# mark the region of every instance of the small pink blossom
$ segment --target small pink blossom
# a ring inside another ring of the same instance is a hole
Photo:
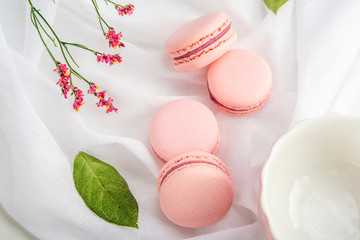
[[[97,93],[97,96],[99,100],[100,101],[95,104],[99,107],[103,107],[104,105],[106,109],[106,113],[112,112],[113,111],[117,112],[119,110],[113,106],[113,100],[110,96],[106,101],[105,96],[106,91],[102,91],[102,92]]]
[[[67,99],[67,95],[70,90],[72,86],[72,85],[69,84],[69,82],[65,82],[61,79],[58,79],[60,80],[56,83],[61,87],[61,90],[63,94],[65,99]]]
[[[116,10],[117,10],[119,15],[123,16],[124,15],[129,15],[129,17],[132,13],[133,14],[134,9],[134,5],[132,4],[128,4],[124,6],[119,5],[115,5]]]
[[[96,91],[99,87],[94,84],[95,83],[90,82],[89,85],[89,89],[87,93],[89,94],[93,94],[96,95]]]
[[[99,102],[98,102],[95,104],[99,107],[105,106],[105,100],[106,102],[105,98],[100,98],[99,96]]]
[[[103,92],[98,92],[96,96],[97,96],[99,100],[106,98],[105,97],[105,95],[106,91],[101,91]]]
[[[59,75],[60,79],[55,83],[61,87],[62,94],[64,95],[65,99],[67,98],[67,94],[70,90],[72,86],[69,81],[71,77],[71,74],[67,72],[69,70],[66,64],[62,64],[59,62],[57,62],[56,65],[56,69],[53,70]]]
[[[59,62],[57,62],[56,65],[57,68],[53,70],[55,71],[60,75],[66,75],[68,74],[68,70],[69,70],[66,64],[62,64]]]
[[[106,106],[106,110],[107,108],[106,113],[108,113],[114,111],[117,113],[118,111],[119,110],[112,105],[108,106]]]
[[[107,106],[111,106],[113,104],[113,100],[110,96],[108,99],[109,100],[104,101],[104,105]]]
[[[81,111],[78,109],[84,104],[83,101],[83,97],[84,95],[82,91],[76,87],[73,87],[73,93],[70,95],[74,95],[75,97],[73,105],[74,110],[77,112]]]
[[[102,55],[97,55],[97,60],[98,62],[102,62],[109,63],[110,67],[111,66],[115,64],[123,62],[122,61],[122,57],[121,57],[117,54],[114,55],[108,54],[103,53]]]
[[[109,47],[111,47],[115,49],[117,46],[121,47],[125,47],[125,45],[121,42],[120,42],[122,35],[122,33],[121,32],[117,33],[115,31],[113,28],[109,28],[108,33],[105,34],[105,38],[109,40]]]

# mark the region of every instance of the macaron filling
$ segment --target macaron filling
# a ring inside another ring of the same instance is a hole
[[[213,154],[218,150],[220,143],[221,135],[220,137],[220,132],[219,132],[217,140],[215,146],[211,149],[210,153]],[[154,148],[153,146],[152,149],[155,154],[163,163],[167,163],[167,161],[170,160],[163,157],[159,155],[161,154],[158,154]]]
[[[207,164],[213,166],[214,166],[222,171],[228,176],[229,176],[229,174],[225,169],[218,165],[217,164],[206,161],[200,160],[194,160],[192,161],[186,161],[178,164],[171,168],[163,175],[159,185],[159,189],[169,175],[179,169],[187,165],[198,164]]]
[[[268,101],[269,97],[269,94],[267,95],[265,99],[259,102],[258,104],[250,106],[247,108],[240,109],[233,107],[226,106],[217,100],[212,94],[209,88],[209,86],[207,86],[210,98],[216,105],[228,110],[232,112],[245,112],[254,110],[258,108]]]
[[[191,51],[190,51],[183,55],[173,58],[174,62],[175,61],[190,57],[190,56],[194,55],[199,52],[213,44],[213,43],[217,41],[222,37],[229,31],[231,27],[231,23],[229,23],[229,25],[225,28],[216,36],[205,43],[201,45],[197,48]]]

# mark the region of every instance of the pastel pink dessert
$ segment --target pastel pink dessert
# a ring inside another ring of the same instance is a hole
[[[172,159],[164,165],[158,179],[158,189],[160,197],[160,205],[162,210],[169,220],[180,226],[192,228],[196,228],[208,225],[219,221],[228,211],[232,205],[233,197],[233,189],[228,170],[222,161],[214,155],[204,152],[192,152],[179,155]]]
[[[176,100],[161,107],[154,116],[150,125],[150,129],[149,134],[152,147],[159,159],[165,162],[179,154],[192,151],[203,151],[211,153],[215,153],[219,147],[220,139],[220,133],[217,121],[214,115],[206,106],[199,102],[187,99],[182,99],[180,100]]]
[[[269,99],[272,85],[272,74],[269,66],[263,58],[253,52],[238,49],[229,51],[220,58],[211,64],[208,70],[208,89],[211,100],[222,110],[228,113],[236,115],[244,115],[253,113],[263,108]]]
[[[185,24],[169,36],[165,43],[165,48],[168,52],[169,56],[172,58],[174,67],[177,71],[181,71],[186,72],[201,69],[217,59],[232,47],[237,38],[237,34],[233,29],[230,21],[224,12],[212,12]]]

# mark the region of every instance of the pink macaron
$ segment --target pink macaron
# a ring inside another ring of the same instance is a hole
[[[159,159],[165,162],[179,154],[192,151],[203,151],[211,153],[215,153],[219,147],[220,139],[220,133],[217,121],[214,115],[206,106],[199,102],[188,99],[182,99],[173,101],[161,107],[156,113],[151,121],[149,135],[152,148]]]
[[[258,55],[250,51],[237,49],[228,52],[211,64],[208,70],[208,87],[211,100],[222,110],[228,113],[236,115],[243,115],[252,113],[262,109],[269,99],[272,85],[272,76],[270,68],[266,61]]]
[[[195,228],[205,226],[217,222],[227,213],[231,206],[233,199],[233,189],[228,170],[222,161],[214,155],[204,152],[192,152],[179,155],[172,159],[164,165],[158,179],[158,188],[160,199],[160,206],[166,217],[176,224],[184,227]]]
[[[165,43],[165,48],[172,59],[174,68],[178,71],[186,72],[200,69],[206,66],[221,56],[233,46],[237,38],[237,34],[233,29],[230,21],[224,12],[212,12],[187,23],[171,34]]]

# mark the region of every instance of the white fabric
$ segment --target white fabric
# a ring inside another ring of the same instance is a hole
[[[98,0],[103,17],[118,31],[122,31],[125,48],[119,51],[125,62],[111,67],[97,63],[94,55],[84,51],[71,48],[77,61],[80,65],[79,71],[115,99],[114,105],[119,108],[119,114],[105,114],[104,109],[95,107],[96,98],[89,95],[85,96],[85,103],[79,114],[72,110],[71,98],[65,100],[56,84],[57,76],[53,71],[54,66],[41,43],[29,18],[29,8],[26,1],[0,0],[0,84],[0,203],[9,214],[38,239],[202,239],[229,239],[256,240],[265,239],[264,228],[257,212],[257,203],[260,191],[259,176],[262,165],[267,158],[273,142],[300,120],[317,116],[329,111],[360,115],[360,57],[359,53],[360,41],[360,0],[341,1],[333,0],[291,0],[282,7],[276,15],[269,11],[261,0],[154,1],[134,0],[135,11],[132,16],[119,17],[114,8]],[[148,128],[153,115],[159,107],[170,101],[179,98],[189,98],[201,101],[213,111],[219,123],[222,135],[222,142],[217,154],[227,165],[230,170],[235,193],[233,205],[225,218],[213,225],[197,229],[186,229],[172,224],[161,212],[156,186],[158,174],[162,165],[154,156],[149,143]],[[206,69],[189,73],[180,73],[173,70],[169,59],[163,47],[165,39],[175,28],[188,21],[209,12],[218,10],[225,11],[231,19],[239,37],[234,48],[244,48],[258,53],[267,60],[273,72],[273,86],[271,99],[264,109],[252,115],[241,117],[230,116],[218,110],[209,99],[206,88]],[[74,157],[81,149],[113,165],[126,180],[139,204],[139,230],[121,227],[105,222],[90,211],[76,192],[72,177],[72,165]],[[55,5],[49,0],[33,0],[34,5],[42,10],[63,40],[82,43],[100,51],[115,53],[107,44],[100,30],[95,13],[88,0],[58,0]],[[79,81],[74,80],[85,92],[88,88]]]

